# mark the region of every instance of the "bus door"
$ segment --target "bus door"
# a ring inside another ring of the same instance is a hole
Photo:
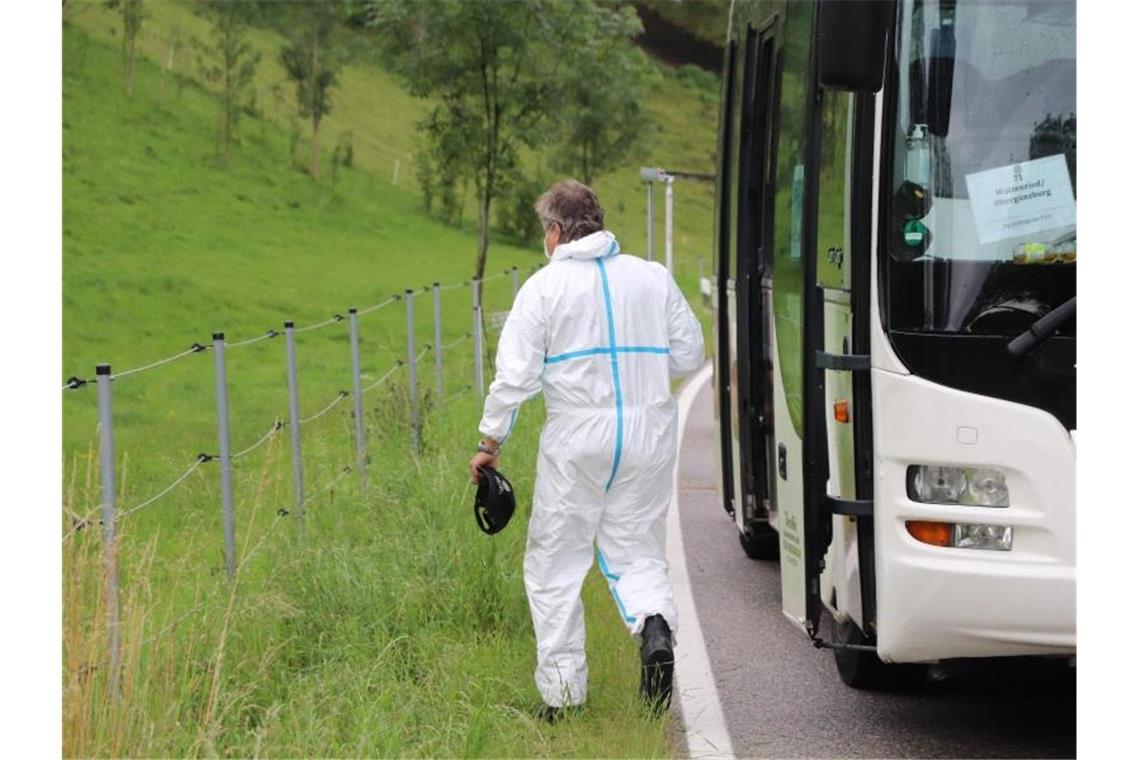
[[[838,623],[852,622],[867,635],[840,641],[842,647],[866,648],[873,639],[875,611],[869,334],[871,233],[874,138],[874,98],[870,93],[818,87],[818,48],[814,46],[810,77],[812,96],[808,107],[808,147],[806,152],[803,249],[802,399],[802,517],[803,587],[796,611],[803,613],[803,628],[818,643],[822,608],[827,606]],[[869,4],[866,10],[876,16],[884,11]],[[831,34],[837,26],[833,15],[827,25]],[[839,7],[849,11],[853,7],[834,3],[828,13]]]
[[[775,485],[778,520],[782,608],[786,617],[807,632],[814,608],[818,619],[818,588],[807,581],[818,581],[807,542],[816,532],[804,522],[812,513],[805,510],[803,445],[804,437],[804,326],[805,282],[814,285],[814,265],[806,267],[806,251],[815,251],[810,212],[809,162],[815,93],[811,55],[814,3],[788,3],[778,37],[779,82],[774,113],[776,117],[775,195],[772,224],[772,334],[775,345],[772,376],[773,395],[772,422],[776,452]]]
[[[742,535],[751,538],[758,532],[772,533],[766,522],[771,504],[769,481],[773,455],[771,416],[772,397],[770,343],[767,329],[770,288],[766,294],[764,284],[770,284],[772,182],[770,142],[773,86],[775,77],[775,23],[769,23],[762,30],[749,25],[745,41],[739,135],[739,150],[735,176],[735,260],[736,342],[735,349],[737,382],[732,385],[732,407],[739,465],[735,481],[736,501],[735,520]]]
[[[730,204],[732,189],[730,166],[733,158],[736,88],[736,40],[731,40],[726,48],[718,141],[718,180],[715,192],[717,215],[714,231],[714,274],[716,280],[713,323],[716,345],[714,368],[714,410],[718,439],[719,476],[717,483],[724,510],[734,513],[734,483],[731,390],[735,370],[733,361],[734,345],[730,331],[729,289],[734,289],[733,279],[735,275],[731,259],[731,224],[733,216]]]

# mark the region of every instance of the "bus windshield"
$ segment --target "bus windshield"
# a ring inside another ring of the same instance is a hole
[[[891,199],[883,219],[891,282],[889,310],[892,330],[1014,336],[1076,294],[1076,80],[1075,1],[913,0],[902,3],[898,33],[899,72],[890,185]],[[1061,334],[1075,334],[1075,319],[1061,327]]]

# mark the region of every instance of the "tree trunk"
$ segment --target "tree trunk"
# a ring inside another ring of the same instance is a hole
[[[319,117],[314,116],[312,120],[311,146],[310,149],[310,175],[315,180],[319,180],[320,173],[319,138]]]
[[[318,37],[314,29],[312,44],[310,77],[311,75],[310,96],[314,101],[310,104],[312,111],[312,127],[310,165],[310,175],[315,180],[319,180],[319,122],[321,117],[320,110],[320,99],[318,95],[316,85],[318,78],[319,50]]]
[[[165,65],[161,70],[158,86],[158,106],[160,110],[165,110],[165,96],[166,80],[173,68],[174,54],[174,44],[170,43]]]
[[[491,201],[491,192],[490,181],[486,180],[480,189],[479,206],[479,230],[478,247],[475,274],[475,279],[482,279],[484,274],[489,243],[489,216]],[[480,289],[480,303],[482,299],[482,293]]]
[[[133,80],[134,56],[135,41],[133,35],[127,44],[126,63],[126,93],[130,98],[133,94]]]
[[[231,78],[232,64],[228,56],[224,56],[223,103],[222,148],[222,161],[228,164],[230,157],[230,146],[232,137],[231,130],[233,120],[234,100],[233,87]],[[225,41],[226,50],[231,49],[232,42],[228,39],[229,32],[227,29]]]

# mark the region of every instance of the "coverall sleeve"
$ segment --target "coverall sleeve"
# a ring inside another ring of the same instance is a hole
[[[690,306],[671,275],[667,275],[669,291],[667,306],[667,314],[669,337],[669,364],[670,374],[675,377],[687,375],[697,371],[704,364],[705,354],[702,328]]]
[[[496,374],[485,400],[483,417],[479,425],[480,433],[504,444],[513,429],[519,408],[523,402],[540,391],[546,353],[546,322],[537,278],[532,277],[521,288],[501,332],[496,357]]]

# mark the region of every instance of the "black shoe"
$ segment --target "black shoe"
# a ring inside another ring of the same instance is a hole
[[[552,724],[556,723],[582,711],[582,705],[572,705],[564,707],[556,707],[545,704],[545,703],[535,709],[534,714],[536,718],[547,723]]]
[[[640,694],[653,709],[660,711],[665,709],[669,706],[671,699],[674,659],[670,629],[661,615],[654,615],[646,619],[642,632],[641,659],[642,664]]]
[[[555,707],[544,704],[535,709],[535,717],[544,722],[552,724],[559,720],[563,714],[563,709],[559,707]]]

